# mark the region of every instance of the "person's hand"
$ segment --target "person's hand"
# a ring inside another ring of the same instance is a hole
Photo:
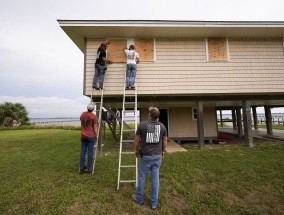
[[[111,43],[108,41],[107,40],[106,45],[109,45]]]
[[[165,153],[166,152],[162,152],[162,157],[164,157]]]
[[[107,60],[108,65],[109,64],[110,64],[114,63],[110,60]]]
[[[135,157],[138,158],[139,158],[139,151],[135,151]]]

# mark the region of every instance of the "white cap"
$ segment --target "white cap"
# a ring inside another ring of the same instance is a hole
[[[89,111],[93,111],[95,107],[95,103],[94,102],[90,102],[87,107],[87,108]]]

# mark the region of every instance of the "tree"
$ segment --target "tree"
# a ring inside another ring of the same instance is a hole
[[[13,125],[15,121],[21,125],[25,125],[29,124],[29,122],[28,113],[26,109],[21,103],[17,103],[5,102],[4,104],[0,104],[0,125],[7,126],[11,126]]]

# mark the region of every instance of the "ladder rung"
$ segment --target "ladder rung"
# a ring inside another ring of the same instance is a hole
[[[134,154],[134,152],[121,152],[121,154]]]
[[[120,183],[136,183],[136,180],[120,180]]]
[[[125,102],[125,104],[135,104],[135,102]]]
[[[136,168],[136,165],[122,165],[119,167],[124,168]]]
[[[122,143],[133,143],[135,141],[133,140],[122,140]]]
[[[126,132],[135,131],[135,129],[127,129],[123,130],[123,132]]]

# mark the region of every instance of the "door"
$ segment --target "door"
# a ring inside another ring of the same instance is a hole
[[[160,112],[159,122],[163,123],[167,130],[167,134],[168,132],[168,109],[160,109],[159,108]]]

